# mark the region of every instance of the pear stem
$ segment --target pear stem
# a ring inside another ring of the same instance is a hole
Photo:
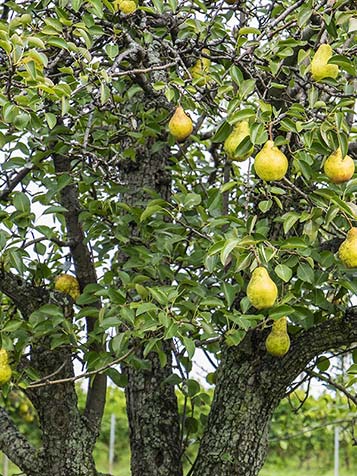
[[[262,264],[258,253],[255,247],[253,246],[252,245],[251,249],[253,253],[258,264],[258,266],[262,266]]]
[[[273,132],[272,130],[273,126],[273,122],[270,122],[268,128],[269,140],[273,141]]]

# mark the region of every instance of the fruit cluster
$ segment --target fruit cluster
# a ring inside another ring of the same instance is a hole
[[[282,180],[287,173],[289,164],[286,155],[275,145],[273,140],[268,140],[255,157],[254,164],[255,174],[265,182]],[[278,295],[277,286],[270,277],[266,268],[259,266],[253,272],[247,288],[247,295],[252,305],[259,310],[269,308],[274,305]],[[324,173],[332,183],[339,184],[351,179],[355,171],[355,165],[353,159],[347,155],[344,157],[339,147],[329,155],[324,164]],[[253,153],[255,147],[251,146],[244,154],[237,152],[244,139],[250,136],[250,126],[248,120],[242,120],[236,123],[224,143],[224,150],[228,160],[242,162],[249,158]],[[331,46],[327,44],[322,44],[315,53],[311,63],[311,75],[313,80],[317,82],[329,77],[335,79],[339,73],[339,66],[328,63],[333,54]],[[287,330],[287,317],[282,317],[274,322],[271,331],[266,340],[266,348],[269,353],[275,356],[282,357],[290,350],[290,340]],[[178,142],[182,142],[190,136],[193,130],[193,123],[182,107],[178,106],[169,123],[169,131]],[[339,248],[339,258],[346,267],[350,268],[357,267],[357,228],[352,228],[348,233],[346,239]],[[205,56],[199,59],[191,69],[191,74],[197,86],[205,86],[210,80],[209,73],[210,63],[208,50],[202,50]]]

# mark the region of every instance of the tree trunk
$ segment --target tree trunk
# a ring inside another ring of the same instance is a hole
[[[97,476],[92,454],[97,434],[96,429],[91,428],[88,421],[80,415],[77,405],[77,397],[73,381],[64,384],[48,385],[33,389],[27,392],[33,403],[38,413],[42,435],[42,447],[41,454],[42,458],[41,476]],[[56,372],[56,379],[67,378],[74,376],[70,350],[62,348],[52,351],[44,345],[32,351],[31,363],[42,378]],[[27,476],[33,476],[29,472]]]
[[[267,446],[268,429],[273,413],[280,401],[286,394],[287,390],[312,359],[323,352],[355,343],[357,339],[357,329],[355,323],[357,316],[355,308],[351,308],[343,319],[334,318],[314,326],[308,330],[298,333],[296,337],[291,337],[292,344],[289,352],[281,360],[266,353],[265,342],[267,333],[258,330],[250,331],[238,346],[222,349],[222,359],[219,366],[214,397],[211,410],[199,450],[198,456],[190,473],[196,476],[257,476],[265,461]]]
[[[256,476],[263,465],[266,455],[269,424],[273,413],[279,402],[280,396],[273,390],[274,382],[273,375],[269,373],[269,368],[263,365],[261,355],[249,354],[238,352],[236,348],[224,349],[224,351],[217,377],[217,383],[215,395],[207,425],[207,429],[201,442],[199,454],[195,464],[193,474],[201,476]]]
[[[163,346],[168,359],[167,364],[162,368],[157,354],[153,353],[149,355],[151,366],[150,370],[137,370],[126,366],[129,383],[126,388],[127,410],[130,429],[131,457],[131,476],[155,475],[160,476],[182,476],[182,471],[180,461],[179,428],[177,403],[173,386],[163,382],[172,374],[171,363],[170,342],[165,342]]]
[[[162,350],[166,355],[166,364],[162,368],[158,355],[152,351],[146,358],[152,366],[147,370],[123,366],[128,378],[128,383],[125,390],[130,433],[131,459],[131,476],[182,476],[179,420],[177,401],[173,385],[164,382],[172,373],[171,341],[163,341]],[[142,189],[150,189],[160,194],[163,199],[168,199],[170,192],[170,177],[166,170],[167,160],[170,152],[167,148],[159,154],[150,154],[150,145],[144,151],[137,150],[137,157],[135,163],[129,161],[121,165],[121,181],[126,184],[127,190],[123,198],[126,203],[142,207],[149,197]],[[120,255],[119,260],[122,264],[126,259],[125,255]],[[134,227],[131,235],[136,236],[138,230]],[[142,359],[142,351],[138,350],[137,356]]]

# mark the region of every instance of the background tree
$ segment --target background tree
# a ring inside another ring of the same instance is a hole
[[[184,434],[198,423],[187,411],[201,398],[200,386],[190,375],[194,354],[199,347],[217,367],[214,396],[197,455],[188,474],[256,476],[265,460],[269,422],[280,400],[294,388],[299,375],[316,376],[317,358],[329,350],[346,353],[357,340],[357,314],[350,300],[356,289],[353,269],[346,269],[334,254],[355,220],[355,179],[337,185],[323,173],[323,161],[337,149],[355,158],[356,12],[352,1],[213,2],[147,2],[138,7],[130,1],[87,0],[5,2],[1,5],[0,44],[2,178],[1,182],[1,346],[10,351],[13,379],[1,389],[5,400],[10,387],[21,387],[36,408],[41,429],[41,448],[33,447],[13,424],[4,408],[0,413],[0,447],[27,476],[96,475],[92,454],[105,405],[106,377],[125,387],[130,431],[132,475],[182,475],[182,458],[189,440]],[[234,159],[255,155],[270,138],[289,158],[288,176],[273,182],[264,182],[255,174],[251,159],[240,165]],[[246,296],[246,286],[255,267],[264,265],[278,287],[278,303],[266,310],[256,311]],[[273,321],[288,315],[291,350],[281,359],[267,354],[264,343]],[[194,123],[193,133],[183,144],[176,144],[166,127],[177,105],[190,112]],[[75,305],[70,295],[53,290],[54,277],[67,268],[72,259],[81,294]],[[74,370],[76,361],[90,379],[84,413],[78,410]],[[322,59],[330,74],[322,78],[310,64],[320,44],[329,44],[332,49]],[[233,126],[248,120],[237,147],[223,145]],[[175,386],[185,395],[184,413],[178,411]]]

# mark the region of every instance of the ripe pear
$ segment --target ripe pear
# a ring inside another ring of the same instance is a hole
[[[248,152],[241,156],[236,155],[236,150],[239,145],[243,140],[246,137],[250,135],[250,129],[248,121],[241,121],[236,123],[232,131],[226,139],[224,143],[224,149],[227,155],[228,159],[238,161],[240,162],[245,160],[254,152],[254,147],[251,147]]]
[[[181,106],[178,106],[175,111],[175,112],[171,118],[168,125],[170,133],[173,135],[178,142],[182,142],[192,133],[193,129],[193,125],[192,121],[188,115],[186,114]]]
[[[26,414],[29,410],[29,405],[26,403],[21,403],[19,407],[19,412],[22,414]]]
[[[352,227],[348,232],[345,241],[343,241],[338,250],[338,255],[343,264],[348,268],[353,268],[357,267],[357,227]]]
[[[0,366],[2,365],[6,365],[8,362],[8,352],[4,349],[0,349]]]
[[[278,292],[277,287],[273,280],[270,277],[268,272],[266,268],[262,267],[257,267],[253,272],[250,280],[247,287],[247,294],[248,298],[254,307],[258,310],[268,308],[274,305],[277,298]]]
[[[282,179],[285,175],[287,171],[288,167],[288,160],[284,153],[281,152],[274,144],[273,140],[268,140],[265,144],[261,151],[256,155],[254,165],[255,171],[259,178],[266,181],[277,181]]]
[[[287,330],[287,321],[286,317],[282,317],[273,323],[272,329],[265,342],[266,348],[268,352],[274,356],[278,357],[282,357],[289,351],[290,345],[290,339]]]
[[[10,366],[8,363],[8,354],[6,350],[4,349],[0,349],[0,386],[4,385],[5,384],[10,380],[12,375],[12,371]]]
[[[113,4],[115,10],[117,11],[121,10],[120,11],[125,14],[128,15],[135,12],[137,8],[137,3],[133,0],[115,0]]]
[[[73,276],[66,274],[62,274],[56,278],[55,283],[55,289],[70,295],[71,296],[73,300],[75,300],[79,297],[80,293],[80,288],[78,280]]]
[[[324,171],[326,175],[332,182],[337,184],[345,182],[351,179],[354,173],[355,169],[355,165],[353,159],[347,155],[343,158],[341,149],[339,148],[330,155],[327,159],[324,164]]]
[[[336,78],[339,73],[339,66],[332,64],[328,64],[329,59],[332,57],[333,51],[330,45],[326,44],[322,44],[315,53],[311,63],[311,73],[314,80],[318,82],[327,77]]]
[[[209,74],[209,70],[211,63],[210,59],[205,57],[200,57],[190,71],[193,79],[197,79],[196,84],[199,86],[203,86],[207,84],[210,80]],[[208,49],[204,49],[203,48],[202,53],[206,54],[210,53]]]

